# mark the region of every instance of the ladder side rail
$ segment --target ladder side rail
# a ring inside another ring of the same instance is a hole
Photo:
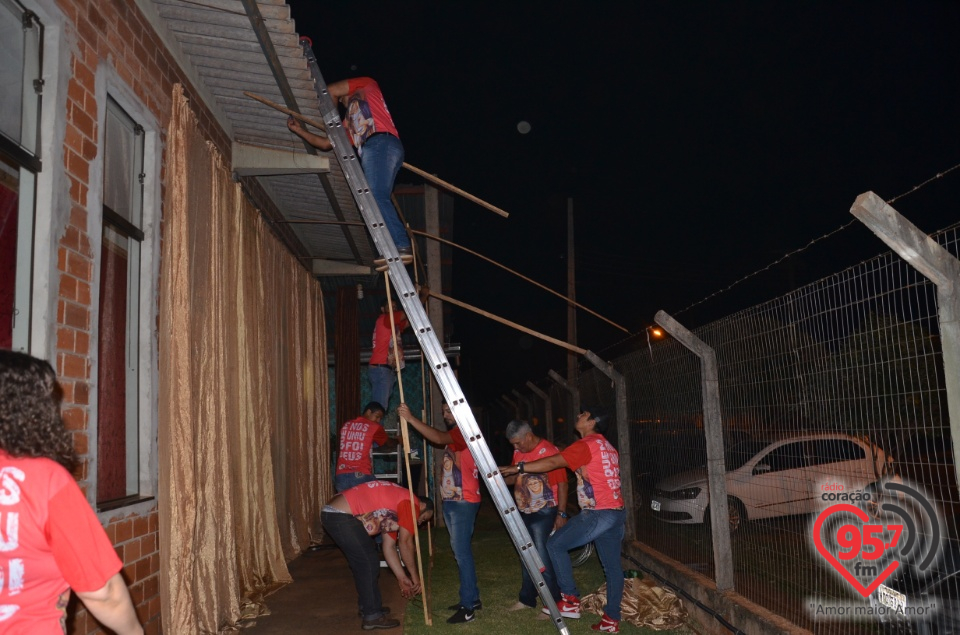
[[[502,477],[436,335],[398,253],[364,175],[360,163],[347,138],[335,103],[319,70],[315,55],[308,43],[303,42],[303,50],[315,82],[320,110],[333,150],[376,247],[385,259],[400,301],[440,388],[450,407],[463,436],[520,556],[556,626],[562,635],[569,633],[543,578],[544,565],[520,516],[513,499]]]

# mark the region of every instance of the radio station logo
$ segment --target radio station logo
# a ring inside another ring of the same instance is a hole
[[[934,506],[927,497],[915,488],[901,483],[889,481],[871,490],[846,491],[842,483],[826,483],[821,486],[821,500],[826,506],[813,522],[811,534],[816,550],[828,565],[853,589],[864,598],[868,597],[902,567],[915,567],[923,573],[935,562],[939,554],[941,540],[940,523]]]

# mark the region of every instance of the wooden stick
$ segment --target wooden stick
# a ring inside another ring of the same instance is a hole
[[[405,162],[403,162],[402,167],[451,192],[459,195],[483,207],[500,215],[505,218],[509,217],[509,213],[500,208],[489,203],[435,176]]]
[[[244,90],[243,94],[255,100],[303,122],[307,123],[321,131],[325,134],[327,130],[323,124],[294,111],[289,109],[282,105],[250,92]]]
[[[315,220],[278,220],[273,222],[277,224],[308,224],[331,225],[362,226],[361,227],[365,226],[365,223],[357,221],[337,221]]]
[[[402,166],[408,170],[441,187],[451,192],[459,195],[506,218],[509,217],[509,213],[443,180],[408,163],[404,162]],[[326,132],[325,125],[270,100],[245,90],[243,94],[261,103],[297,119],[302,122],[307,123],[321,131]]]
[[[560,293],[513,270],[481,254],[453,242],[437,236],[432,235],[422,231],[410,229],[411,233],[429,238],[443,243],[467,252],[509,272],[534,285],[562,299],[566,302],[589,313],[594,316],[629,334],[629,330],[610,320]]]
[[[447,302],[474,312],[483,316],[491,319],[538,338],[582,355],[586,352],[586,349],[581,348],[524,327],[523,326],[470,305],[459,301],[432,290],[430,290],[430,295],[442,301]]]
[[[426,626],[432,626],[432,620],[427,603],[427,593],[424,587],[426,581],[423,575],[423,570],[419,531],[416,525],[416,520],[419,516],[419,500],[414,493],[413,488],[410,460],[410,448],[408,424],[404,418],[400,416],[401,430],[404,452],[404,460],[408,485],[409,496],[412,510],[416,510],[414,532],[417,566],[419,578],[421,582],[421,594]],[[384,271],[385,285],[394,354],[395,367],[401,404],[404,402],[403,386],[400,365],[401,359],[392,303],[389,273]]]

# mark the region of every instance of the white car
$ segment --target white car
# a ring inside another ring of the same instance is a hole
[[[769,441],[743,441],[730,448],[725,455],[726,479],[731,532],[748,520],[811,513],[822,508],[824,494],[862,490],[880,479],[887,471],[889,458],[877,446],[852,436],[840,433],[817,433]],[[707,471],[704,467],[669,476],[655,485],[651,505],[655,517],[667,522],[683,524],[699,524],[709,520],[709,499]]]

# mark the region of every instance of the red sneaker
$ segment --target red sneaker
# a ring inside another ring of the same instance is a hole
[[[601,620],[598,624],[591,625],[591,629],[595,631],[607,633],[619,633],[620,631],[619,625],[621,621],[612,619],[605,612]]]
[[[580,601],[578,597],[561,593],[561,600],[557,604],[558,610],[563,617],[578,619],[581,617],[580,606]],[[550,611],[547,607],[543,607],[542,612],[549,615]]]

